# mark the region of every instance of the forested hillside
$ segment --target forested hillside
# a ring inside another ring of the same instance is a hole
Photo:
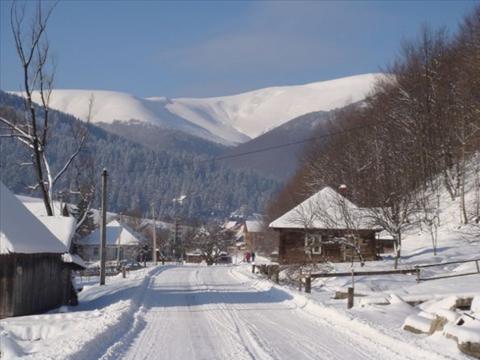
[[[92,181],[97,185],[96,206],[99,199],[100,170],[105,166],[109,172],[109,210],[118,212],[140,210],[145,213],[150,210],[150,204],[154,202],[158,213],[162,216],[180,214],[187,217],[201,217],[224,216],[243,205],[255,211],[261,211],[268,198],[280,187],[277,182],[248,171],[237,171],[210,160],[207,155],[193,155],[193,151],[186,151],[179,153],[169,152],[153,146],[147,147],[106,131],[96,126],[88,125],[89,133],[88,141],[82,153],[57,189],[62,190],[75,188],[75,180]],[[10,138],[0,138],[1,180],[16,193],[36,195],[28,190],[28,186],[34,184],[33,170],[24,148],[18,141]],[[47,154],[54,170],[62,166],[75,146],[74,131],[81,123],[73,117],[60,112],[52,112],[51,123],[51,138],[48,143]],[[23,99],[0,91],[0,113],[10,118],[21,117],[23,113]],[[188,195],[182,206],[176,205],[172,200],[183,194]],[[65,192],[63,197],[75,203],[75,196]],[[203,152],[213,154],[219,150],[212,148]]]
[[[243,144],[228,149],[226,154],[236,156],[228,161],[229,165],[237,168],[252,169],[271,177],[286,181],[290,179],[297,169],[300,163],[299,158],[305,145],[312,136],[312,132],[316,131],[317,135],[328,130],[329,123],[334,117],[335,110],[327,112],[322,111],[309,113],[295,118]],[[247,156],[253,151],[265,150],[269,150],[256,153],[255,156]]]
[[[480,148],[480,6],[460,24],[457,33],[450,35],[444,29],[436,30],[423,28],[415,40],[404,43],[397,60],[386,69],[384,77],[377,80],[374,93],[359,106],[339,112],[329,131],[336,135],[330,136],[327,144],[311,144],[305,151],[302,166],[290,182],[270,205],[270,217],[275,218],[323,186],[328,185],[336,188],[341,184],[347,184],[349,191],[349,196],[361,205],[374,206],[390,211],[383,216],[398,226],[408,221],[409,214],[422,210],[428,216],[435,217],[439,204],[437,195],[442,187],[447,190],[452,199],[459,199],[458,222],[465,223],[479,220],[480,201],[473,209],[465,206],[465,176],[470,159]],[[475,185],[478,191],[480,184],[479,169],[472,169],[476,175]]]

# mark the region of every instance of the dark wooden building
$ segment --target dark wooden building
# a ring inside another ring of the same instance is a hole
[[[366,261],[377,259],[376,238],[375,234],[380,230],[368,224],[365,215],[365,209],[359,208],[347,199],[330,188],[326,187],[271,223],[269,227],[277,231],[279,235],[278,262],[282,264],[298,264],[327,261],[336,262],[359,261],[361,256]]]
[[[199,252],[187,252],[185,257],[185,261],[188,263],[200,263],[205,260],[205,257]]]
[[[68,253],[67,246],[55,235],[35,216],[0,182],[0,318],[39,313],[64,305],[75,303],[76,299],[76,293],[72,283],[72,270],[82,268],[81,259]],[[53,227],[53,219],[49,218],[48,223]],[[66,222],[60,220],[64,225]]]

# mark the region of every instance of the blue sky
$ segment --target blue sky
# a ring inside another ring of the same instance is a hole
[[[362,73],[379,71],[395,57],[402,40],[415,37],[421,25],[446,26],[452,33],[456,30],[458,22],[476,3],[471,1],[404,1],[351,2],[295,1],[174,1],[64,1],[59,2],[49,25],[48,35],[57,66],[55,87],[61,88],[100,89],[122,91],[140,96],[199,97],[231,94],[268,86],[306,83]],[[9,23],[10,1],[0,1],[0,88],[4,90],[19,90],[21,82],[20,67],[13,46]]]

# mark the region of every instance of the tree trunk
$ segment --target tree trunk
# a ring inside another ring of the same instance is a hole
[[[395,270],[398,269],[398,263],[401,256],[401,235],[400,231],[397,231],[395,242],[395,253],[394,268]]]

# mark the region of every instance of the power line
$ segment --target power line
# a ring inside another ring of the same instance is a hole
[[[262,148],[235,154],[227,155],[223,155],[201,160],[195,160],[182,162],[182,163],[177,165],[173,165],[156,168],[156,170],[163,170],[168,169],[174,167],[191,165],[205,163],[213,163],[216,161],[221,161],[265,152],[273,150],[302,144],[348,133],[355,130],[367,128],[371,127],[380,123],[378,120],[377,122],[351,127],[347,129],[340,130],[317,136],[286,143],[264,147]],[[131,173],[134,171],[128,171],[124,173]],[[119,171],[113,171],[116,172],[123,173],[125,172]]]

